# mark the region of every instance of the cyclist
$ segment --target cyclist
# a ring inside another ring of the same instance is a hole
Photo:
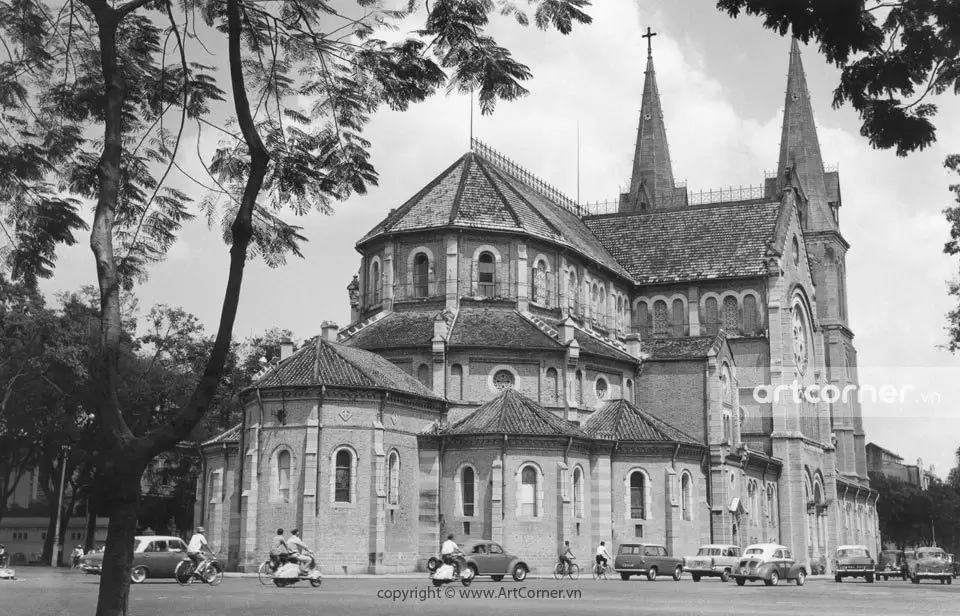
[[[315,555],[298,536],[298,529],[292,529],[290,538],[286,540],[286,544],[293,554],[299,563],[301,572],[305,574],[310,564],[312,559]]]
[[[4,544],[0,543],[0,568],[6,568],[8,560],[9,560],[9,556],[6,551],[6,548]]]
[[[203,566],[207,561],[206,557],[203,552],[204,549],[211,554],[213,553],[206,540],[204,534],[205,530],[202,526],[198,526],[190,539],[187,550],[187,555],[194,564],[194,570],[197,574],[201,574]]]
[[[569,540],[566,540],[558,552],[559,561],[563,566],[562,573],[568,573],[571,569],[572,562],[575,558],[571,550]]]
[[[603,568],[607,567],[607,564],[611,557],[608,552],[604,541],[601,541],[597,549],[595,558],[596,560],[596,564]]]

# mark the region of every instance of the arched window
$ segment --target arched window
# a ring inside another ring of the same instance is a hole
[[[548,301],[547,267],[545,262],[541,259],[536,264],[532,271],[533,291],[533,301],[542,305],[547,305]]]
[[[335,460],[335,479],[334,498],[335,502],[346,503],[352,502],[353,460],[350,450],[342,449],[336,453]]]
[[[475,509],[475,472],[473,468],[469,466],[465,466],[461,472],[461,493],[462,515],[465,517],[473,517]]]
[[[605,400],[607,397],[609,389],[609,386],[605,378],[597,378],[595,385],[595,394],[598,400]]]
[[[599,286],[594,283],[590,294],[591,300],[591,318],[598,319],[600,314],[599,303]]]
[[[492,298],[496,297],[496,269],[494,256],[489,252],[484,252],[480,254],[478,261],[478,275],[479,295],[486,298]]]
[[[574,271],[570,271],[568,280],[567,297],[567,302],[569,313],[576,313],[579,305],[578,299],[579,289],[576,275]]]
[[[658,300],[654,302],[653,311],[653,332],[654,336],[663,336],[667,334],[669,330],[669,320],[666,301]]]
[[[420,382],[427,387],[431,387],[431,372],[429,366],[426,364],[421,364],[418,369],[417,373],[417,377]]]
[[[646,302],[639,302],[636,306],[636,310],[634,327],[637,332],[640,333],[642,338],[649,338],[651,333],[650,326],[649,310]]]
[[[692,483],[691,474],[684,472],[681,476],[681,504],[682,520],[692,520]]]
[[[759,329],[759,317],[756,297],[751,294],[744,296],[743,305],[743,329],[745,334],[750,335],[756,334]]]
[[[583,518],[583,475],[582,470],[579,466],[574,469],[573,478],[573,509],[574,517],[579,518]]]
[[[615,327],[618,331],[623,329],[623,298],[619,294],[616,298],[615,315]]]
[[[635,471],[631,473],[629,483],[630,505],[630,519],[646,519],[646,479],[644,473],[640,471]]]
[[[726,296],[723,301],[723,328],[730,333],[739,332],[741,327],[738,300],[732,296]]]
[[[559,403],[559,378],[558,371],[554,368],[547,368],[546,377],[544,402],[548,405],[555,405]]]
[[[767,486],[767,515],[771,523],[776,516],[776,511],[774,497],[774,488],[772,484]]]
[[[604,287],[600,287],[598,298],[598,310],[597,317],[601,326],[606,327],[607,325],[607,295]]]
[[[399,456],[396,451],[392,451],[389,456],[388,461],[388,503],[391,505],[397,505],[399,501]]]
[[[625,386],[625,399],[633,404],[634,400],[633,383],[632,379],[627,379]]]
[[[429,297],[429,260],[427,255],[421,252],[416,255],[414,259],[413,276],[413,283],[414,297],[421,298]]]
[[[286,503],[290,502],[290,484],[291,456],[289,451],[283,450],[277,454],[277,475],[278,497],[280,502]]]
[[[451,368],[450,381],[448,387],[448,397],[457,400],[463,400],[463,371],[462,366],[458,364],[454,364]]]
[[[371,266],[370,270],[369,291],[370,303],[374,305],[381,303],[381,280],[380,265],[379,261],[374,261]]]
[[[577,405],[581,406],[584,404],[583,387],[583,372],[578,370],[576,374],[575,381],[575,400]]]
[[[681,299],[677,298],[672,303],[671,327],[673,336],[683,336],[687,335],[686,326],[687,319],[684,307],[684,303]]]
[[[536,468],[528,465],[521,470],[521,486],[520,493],[521,515],[525,517],[534,517],[538,516],[537,505],[538,480]]]
[[[720,322],[718,306],[718,300],[713,297],[708,297],[704,303],[704,315],[703,324],[707,335],[715,335],[719,332],[720,326]]]

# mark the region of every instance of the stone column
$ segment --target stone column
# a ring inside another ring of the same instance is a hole
[[[433,378],[432,380],[434,393],[442,397],[446,397],[446,374],[445,353],[446,341],[448,333],[448,324],[444,315],[439,313],[434,320],[434,335],[432,339],[433,373]]]
[[[454,235],[450,235],[446,237],[446,282],[445,286],[446,302],[446,310],[454,311],[458,310],[460,292],[459,287],[459,251],[458,236]]]
[[[530,297],[529,290],[528,281],[530,274],[528,266],[527,245],[519,241],[516,245],[516,257],[517,306],[518,310],[522,312],[528,310]]]
[[[395,242],[390,242],[385,245],[382,267],[383,287],[382,291],[383,297],[383,311],[392,311],[395,294]]]
[[[248,434],[248,447],[245,456],[245,476],[249,478],[249,488],[243,489],[241,497],[243,500],[246,513],[242,552],[240,557],[242,568],[256,567],[258,558],[257,549],[259,497],[258,491],[259,483],[259,452],[258,447],[260,424],[256,423],[250,426]]]
[[[314,404],[311,409],[306,424],[306,438],[304,458],[304,478],[302,539],[309,546],[317,546],[317,501],[318,471],[319,413],[318,405]]]
[[[422,571],[426,561],[439,553],[440,545],[440,511],[439,488],[441,463],[439,450],[436,445],[421,447],[418,452],[419,462],[419,502],[418,525],[419,532],[417,568]]]
[[[612,502],[612,463],[609,453],[603,453],[591,459],[591,515],[593,522],[592,532],[593,536],[592,544],[597,544],[601,541],[606,541],[609,545],[613,546],[613,524],[612,517],[613,513]]]
[[[370,535],[370,557],[368,563],[368,573],[374,574],[383,573],[383,559],[385,548],[386,510],[385,455],[383,440],[384,426],[378,421],[373,421],[373,450],[374,506],[374,513]]]
[[[497,456],[493,462],[492,467],[492,489],[491,500],[492,508],[491,531],[491,540],[502,544],[504,535],[503,465],[504,463],[503,456]]]
[[[665,498],[665,519],[664,523],[665,533],[665,546],[669,554],[673,555],[677,555],[676,548],[679,541],[680,511],[677,493],[677,472],[672,468],[666,468],[664,474]],[[666,574],[671,572],[663,572]]]
[[[691,285],[687,292],[688,308],[689,336],[700,336],[699,306],[699,291],[697,287]]]

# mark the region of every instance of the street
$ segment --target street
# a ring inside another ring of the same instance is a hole
[[[522,583],[478,580],[467,589],[458,584],[434,589],[426,577],[398,577],[326,578],[318,590],[302,583],[285,589],[261,585],[255,577],[230,576],[217,588],[195,583],[184,588],[168,580],[148,581],[131,589],[130,614],[136,616],[170,615],[185,616],[203,615],[258,616],[269,614],[351,614],[364,615],[409,614],[417,616],[490,613],[511,614],[552,614],[562,613],[601,614],[767,614],[781,612],[792,614],[928,614],[957,612],[960,607],[960,585],[947,586],[925,581],[918,586],[902,581],[879,582],[869,585],[859,580],[837,584],[831,579],[810,579],[804,587],[784,583],[771,589],[759,583],[741,587],[711,578],[695,584],[687,577],[679,582],[663,578],[654,582],[612,579],[598,582],[585,576],[574,582],[532,578]],[[0,612],[5,616],[90,616],[94,615],[99,578],[72,571],[24,567],[18,571],[18,581],[0,581]]]

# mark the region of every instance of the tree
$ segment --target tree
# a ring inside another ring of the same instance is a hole
[[[30,163],[13,169],[32,205],[3,204],[8,220],[28,222],[29,213],[41,211],[43,183],[57,174],[73,192],[96,200],[90,242],[96,264],[100,302],[100,341],[94,371],[98,385],[99,469],[114,487],[97,614],[126,614],[140,477],[148,461],[189,434],[201,420],[216,395],[229,353],[245,263],[254,254],[277,266],[287,254],[299,255],[300,229],[282,221],[280,211],[329,211],[331,203],[364,190],[377,179],[362,132],[371,114],[383,105],[402,110],[442,88],[476,92],[483,113],[492,113],[497,101],[522,97],[529,70],[485,32],[492,12],[499,11],[525,26],[531,19],[513,0],[436,0],[423,6],[412,0],[401,10],[390,10],[376,0],[359,0],[346,15],[327,0],[286,0],[270,4],[243,0],[184,0],[177,5],[161,0],[128,0],[122,4],[93,0],[50,6],[39,0],[1,0],[0,18],[7,58],[0,66],[2,112],[18,122],[3,137],[10,160]],[[187,119],[211,126],[208,106],[223,95],[208,67],[190,59],[187,38],[198,37],[197,14],[211,31],[226,35],[228,67],[237,132],[221,129],[228,139],[208,167],[216,190],[202,203],[210,220],[222,219],[230,246],[230,262],[219,323],[201,376],[190,397],[165,423],[140,434],[132,429],[119,398],[122,339],[120,292],[145,274],[150,263],[162,258],[190,213],[188,195],[166,185]],[[535,25],[568,34],[576,24],[589,24],[588,0],[529,0]],[[21,224],[29,241],[16,240],[13,251],[67,241],[63,223],[51,234],[42,226]],[[407,19],[423,19],[421,28],[395,43],[377,37]],[[176,135],[162,129],[163,116],[170,107],[181,111]],[[169,40],[177,61],[167,66],[163,39]],[[48,274],[35,267],[19,277]],[[302,96],[312,102],[305,110],[298,107]],[[30,144],[27,152],[14,148],[19,141]],[[102,140],[88,140],[93,131],[102,131]],[[61,206],[60,223],[68,219]]]

